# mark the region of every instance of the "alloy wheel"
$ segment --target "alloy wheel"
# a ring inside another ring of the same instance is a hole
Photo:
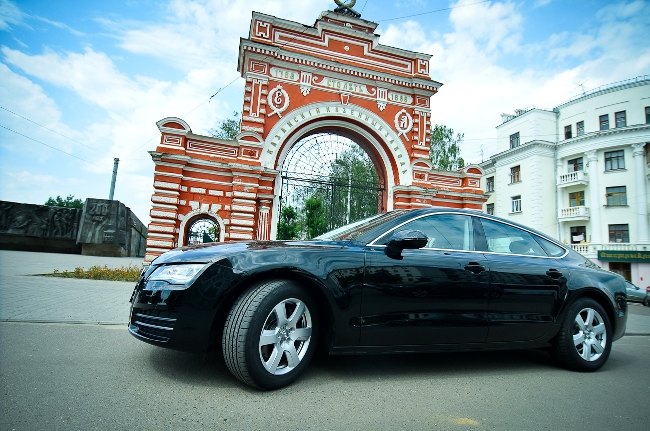
[[[266,319],[260,335],[259,348],[260,359],[265,369],[273,375],[282,375],[290,372],[299,365],[308,350],[312,334],[312,318],[309,310],[303,301],[293,298],[289,298],[278,303],[269,314]]]
[[[590,308],[584,308],[576,315],[574,323],[573,338],[574,345],[578,353],[583,360],[590,362],[598,360],[606,349],[607,343],[607,332],[604,320],[597,310]]]

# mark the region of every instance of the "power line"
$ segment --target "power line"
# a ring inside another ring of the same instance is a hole
[[[484,0],[478,2],[467,4],[456,6],[425,12],[400,17],[384,19],[383,20],[379,20],[376,22],[382,22],[398,20],[408,18],[425,15],[445,11],[465,7],[485,3],[493,0]]]
[[[54,150],[58,151],[67,155],[83,161],[89,164],[93,165],[102,169],[106,169],[105,168],[80,157],[74,155],[66,152],[62,150],[45,143],[42,142],[23,134],[2,125],[0,125],[0,127],[19,135],[50,148]]]
[[[74,139],[60,133],[32,120],[14,112],[7,109],[1,106],[0,105],[0,109],[1,109],[23,119],[39,126],[47,130],[65,138],[78,144],[95,151],[105,155],[110,155],[106,153],[88,145],[82,143]]]

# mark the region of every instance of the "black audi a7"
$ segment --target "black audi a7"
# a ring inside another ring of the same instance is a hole
[[[306,368],[318,346],[331,354],[347,354],[545,348],[560,365],[578,371],[596,371],[607,361],[613,342],[624,335],[627,320],[626,287],[623,277],[604,270],[570,248],[534,230],[490,215],[472,211],[437,208],[409,211],[397,210],[367,218],[305,241],[239,241],[180,248],[161,255],[145,268],[132,295],[129,330],[134,337],[157,346],[202,353],[220,347],[229,370],[242,382],[260,389],[280,388],[294,382]]]

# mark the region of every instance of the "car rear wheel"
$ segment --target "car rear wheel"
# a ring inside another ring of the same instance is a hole
[[[609,317],[601,305],[591,298],[580,298],[570,306],[562,324],[560,331],[551,350],[551,354],[559,363],[567,368],[578,371],[594,371],[602,367],[607,360],[611,349],[612,333]]]
[[[316,326],[318,322],[317,308],[310,295],[295,282],[287,280],[276,280],[258,284],[240,296],[232,308],[226,320],[222,341],[224,359],[231,373],[241,381],[251,386],[262,389],[275,389],[289,385],[299,377],[310,361],[316,346]]]

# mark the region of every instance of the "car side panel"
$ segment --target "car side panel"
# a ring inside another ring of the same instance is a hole
[[[359,317],[364,263],[364,250],[358,247],[337,247],[336,251],[326,247],[304,247],[285,249],[247,249],[245,253],[237,253],[212,263],[188,289],[180,291],[146,291],[141,281],[133,294],[130,329],[133,336],[153,344],[185,351],[204,351],[209,349],[212,324],[221,305],[228,298],[240,295],[254,282],[276,278],[293,278],[310,280],[310,286],[318,289],[316,299],[325,298],[325,307],[333,311],[333,344],[345,346],[357,345],[359,341],[359,328],[351,323]],[[171,331],[162,332],[170,338],[166,342],[147,336],[147,325],[155,318],[173,319],[179,322]],[[154,316],[146,320],[140,317],[140,332],[135,328],[136,314],[142,314],[141,309]]]

